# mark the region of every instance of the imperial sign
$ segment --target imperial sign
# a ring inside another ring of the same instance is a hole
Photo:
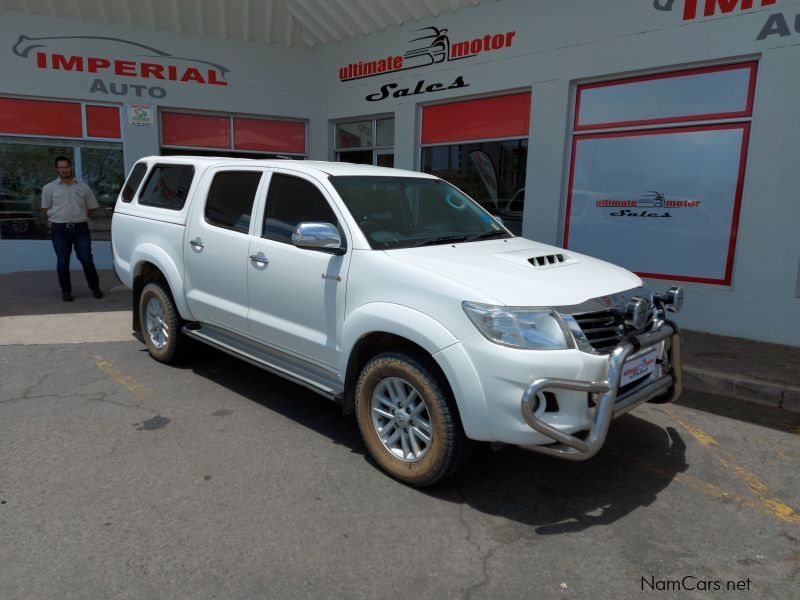
[[[22,58],[33,58],[37,68],[58,71],[84,72],[100,75],[147,80],[142,84],[110,82],[97,78],[92,81],[89,92],[104,94],[146,96],[153,98],[164,98],[167,94],[166,89],[153,83],[166,81],[221,86],[228,86],[226,75],[230,70],[219,64],[192,58],[178,57],[161,50],[135,42],[118,38],[94,36],[31,37],[21,34],[11,51]],[[64,46],[70,42],[85,40],[110,42],[126,47],[136,49],[136,60],[128,60],[103,56],[98,52],[90,55],[69,53],[52,49],[53,44]],[[139,60],[144,55],[147,60]]]

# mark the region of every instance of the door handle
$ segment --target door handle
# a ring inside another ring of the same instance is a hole
[[[189,242],[192,247],[197,249],[201,249],[205,247],[205,244],[199,237]]]
[[[269,259],[262,254],[259,254],[255,255],[250,255],[250,260],[261,264],[268,265],[269,263]]]

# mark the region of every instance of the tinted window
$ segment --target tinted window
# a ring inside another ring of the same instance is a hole
[[[190,165],[155,165],[140,197],[140,204],[159,207],[174,210],[181,210],[184,204],[193,178],[194,168]]]
[[[279,174],[273,174],[266,205],[263,233],[263,237],[291,244],[292,233],[300,222],[323,222],[337,225],[336,217],[323,195],[313,183],[296,177]]]
[[[141,163],[137,163],[133,168],[123,188],[121,195],[123,202],[131,202],[147,170],[146,164]]]
[[[205,218],[208,223],[220,227],[244,233],[248,232],[255,196],[262,174],[258,172],[223,172],[215,175],[209,190],[205,208]]]

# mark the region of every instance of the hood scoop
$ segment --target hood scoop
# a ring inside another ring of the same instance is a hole
[[[533,267],[539,269],[556,267],[565,264],[571,264],[577,262],[574,258],[564,253],[557,253],[553,254],[545,254],[529,258],[528,261]]]

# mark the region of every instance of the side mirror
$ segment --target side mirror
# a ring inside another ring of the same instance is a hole
[[[298,247],[304,248],[326,250],[331,251],[335,254],[344,254],[345,250],[342,246],[342,242],[340,234],[338,230],[333,224],[317,222],[305,222],[298,224],[292,235],[292,244]]]

